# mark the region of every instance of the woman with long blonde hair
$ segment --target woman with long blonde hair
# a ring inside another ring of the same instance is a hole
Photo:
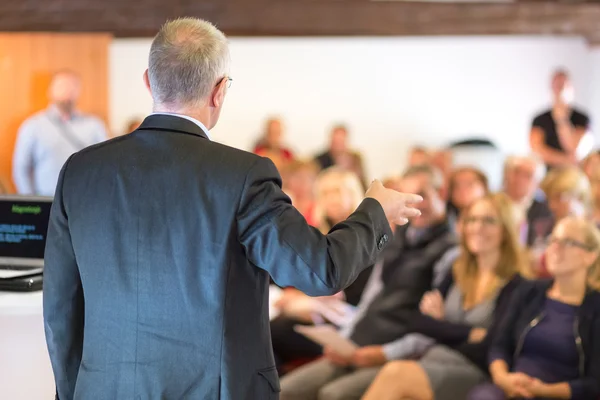
[[[523,254],[519,246],[511,200],[504,193],[484,196],[466,209],[463,216],[464,226],[460,255],[453,267],[452,273],[438,291],[426,293],[421,302],[421,314],[410,323],[411,331],[428,337],[437,344],[432,347],[417,361],[396,361],[388,363],[379,374],[363,399],[374,400],[410,399],[415,400],[447,400],[463,399],[472,388],[486,379],[486,356],[492,332],[497,329],[497,314],[506,312],[511,293],[522,281],[519,274],[523,264]]]
[[[592,222],[583,218],[567,217],[560,221],[553,229],[546,252],[547,268],[553,279],[525,282],[514,293],[510,306],[511,312],[503,316],[500,327],[494,336],[489,355],[490,362],[489,369],[494,383],[476,387],[468,398],[474,400],[500,400],[511,398],[597,400],[600,396],[600,233]]]

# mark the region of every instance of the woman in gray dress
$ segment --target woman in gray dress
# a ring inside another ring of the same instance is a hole
[[[506,308],[510,294],[520,281],[518,273],[524,262],[523,254],[518,244],[518,239],[511,202],[504,194],[493,194],[478,200],[466,211],[462,241],[462,254],[454,265],[445,299],[440,292],[430,292],[423,297],[421,304],[421,316],[412,323],[412,330],[435,339],[437,343],[418,361],[396,361],[388,363],[379,374],[363,398],[365,400],[391,400],[395,399],[428,400],[460,400],[466,397],[471,388],[487,379],[485,358],[488,346],[488,332],[496,327],[496,311]]]

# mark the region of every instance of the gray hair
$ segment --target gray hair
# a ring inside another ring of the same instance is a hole
[[[507,172],[508,172],[520,165],[527,164],[533,170],[534,174],[534,179],[536,183],[541,182],[546,172],[546,169],[544,165],[537,156],[533,155],[520,156],[516,155],[510,155],[505,159],[504,166],[504,176],[506,177]]]
[[[443,175],[440,170],[435,167],[428,165],[418,164],[407,168],[402,175],[402,178],[407,178],[422,174],[427,175],[433,188],[438,190],[444,187],[444,179]]]
[[[198,105],[208,97],[213,89],[227,74],[230,61],[228,43],[225,35],[209,22],[195,18],[181,18],[165,23],[154,39],[150,48],[148,75],[151,91],[156,104],[182,107],[190,105],[194,106]]]

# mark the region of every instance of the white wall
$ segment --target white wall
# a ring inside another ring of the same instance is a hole
[[[311,154],[325,145],[327,128],[339,120],[351,126],[353,144],[364,152],[372,176],[380,176],[403,167],[407,148],[414,144],[441,145],[462,135],[486,135],[507,152],[526,152],[529,126],[532,116],[549,104],[549,77],[555,66],[564,66],[572,73],[580,104],[586,109],[592,105],[592,88],[587,84],[593,73],[589,63],[590,52],[583,40],[575,38],[488,37],[455,38],[235,38],[231,40],[233,82],[220,123],[213,131],[214,139],[237,147],[248,148],[261,130],[264,118],[274,114],[281,115],[287,123],[288,143],[301,154]],[[117,39],[111,47],[110,90],[112,129],[120,131],[129,117],[149,113],[151,102],[140,77],[146,67],[150,39]],[[600,99],[596,91],[596,110]]]
[[[590,100],[588,105],[590,114],[592,119],[592,128],[596,137],[596,144],[600,143],[600,46],[590,49],[588,68],[591,76],[589,88],[589,96]]]

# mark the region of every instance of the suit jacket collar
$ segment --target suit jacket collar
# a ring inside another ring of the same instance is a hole
[[[138,129],[141,130],[157,130],[174,132],[199,136],[209,140],[208,133],[199,125],[190,120],[180,116],[168,114],[152,114],[146,117]]]

